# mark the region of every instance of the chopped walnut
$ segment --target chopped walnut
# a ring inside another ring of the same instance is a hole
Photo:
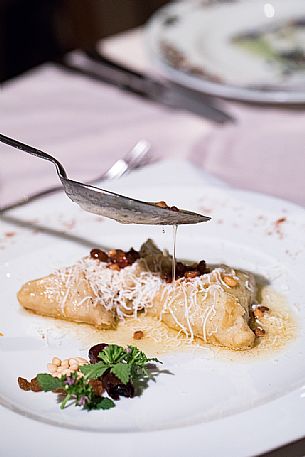
[[[99,249],[92,249],[90,252],[90,256],[93,258],[98,260],[102,262],[108,262],[109,259],[107,254],[103,251]]]
[[[110,264],[106,267],[108,268],[115,271],[120,271],[121,269],[119,265],[115,263],[111,263],[113,264]]]
[[[18,377],[18,384],[20,388],[21,389],[27,391],[39,392],[42,391],[42,390],[38,382],[36,377],[29,381],[27,379],[20,377]]]
[[[36,377],[34,378],[30,381],[30,390],[34,392],[38,392],[42,391],[42,389],[39,384]]]
[[[232,288],[237,286],[238,285],[238,281],[233,278],[233,277],[225,275],[223,278],[224,282],[230,287],[232,287]]]
[[[18,377],[18,384],[20,388],[21,389],[25,391],[30,391],[31,389],[31,384],[27,379],[20,377]]]
[[[255,307],[253,313],[256,318],[259,319],[263,317],[265,312],[269,311],[269,308],[264,306],[263,306],[260,305]]]
[[[133,339],[137,340],[141,340],[144,336],[144,332],[140,330],[136,331],[135,331],[133,335]]]
[[[160,207],[161,208],[169,208],[169,207],[165,201],[158,201],[160,202],[156,202],[155,205],[156,206]]]
[[[199,272],[195,270],[196,271],[188,271],[184,274],[185,278],[190,279],[197,277],[199,274]]]
[[[102,381],[101,381],[97,379],[93,379],[89,381],[89,386],[90,384],[95,394],[99,396],[102,396],[103,393],[105,389],[104,389]]]

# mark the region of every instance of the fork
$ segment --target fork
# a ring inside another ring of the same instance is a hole
[[[70,199],[86,211],[109,218],[121,223],[128,224],[170,225],[189,224],[195,224],[208,221],[209,217],[196,213],[184,210],[180,210],[175,207],[168,207],[163,201],[158,204],[137,200],[86,184],[69,179],[63,166],[57,159],[49,154],[31,146],[20,142],[4,135],[0,134],[0,141],[10,146],[23,151],[27,153],[51,162],[55,165],[57,173],[65,192]]]
[[[86,184],[93,184],[100,181],[116,179],[131,171],[146,165],[150,162],[149,152],[151,148],[151,144],[147,141],[141,138],[124,157],[118,160],[106,171],[99,176],[91,180],[86,181]],[[0,213],[17,208],[41,198],[59,191],[63,190],[62,184],[57,186],[53,186],[41,191],[39,191],[22,198],[14,203],[1,207],[0,208]]]

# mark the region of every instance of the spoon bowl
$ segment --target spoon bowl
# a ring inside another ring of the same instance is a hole
[[[68,197],[86,211],[105,217],[113,219],[121,223],[130,224],[169,225],[194,224],[211,220],[206,216],[188,211],[169,208],[170,207],[160,207],[153,203],[140,201],[86,184],[69,179],[64,168],[60,162],[52,156],[40,150],[3,135],[0,133],[0,141],[13,147],[46,160],[50,161],[55,165],[57,173],[62,183],[64,189]]]

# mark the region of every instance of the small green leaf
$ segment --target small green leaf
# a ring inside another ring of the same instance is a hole
[[[38,374],[37,377],[37,381],[43,391],[47,392],[48,391],[52,391],[63,387],[64,385],[63,380],[61,379],[56,378],[49,374],[44,373],[42,374]]]
[[[125,363],[117,363],[111,368],[111,372],[116,376],[118,377],[120,381],[124,384],[127,384],[130,378],[131,371],[131,367],[130,365]]]
[[[86,379],[96,379],[103,375],[109,368],[109,366],[102,362],[99,362],[95,364],[91,364],[80,366],[80,370],[84,375]]]
[[[110,345],[106,347],[105,347],[103,351],[99,353],[99,357],[105,364],[110,365],[115,364],[121,361],[122,361],[126,354],[126,352],[124,348],[120,346],[113,344]]]
[[[102,398],[101,401],[100,401],[95,405],[95,409],[100,409],[105,410],[110,409],[116,406],[115,405],[115,404],[111,399],[107,398]]]

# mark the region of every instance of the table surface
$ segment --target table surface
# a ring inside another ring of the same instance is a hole
[[[89,179],[98,175],[142,138],[151,141],[155,158],[185,158],[230,185],[245,189],[263,192],[305,205],[305,186],[303,175],[305,168],[304,140],[303,129],[305,115],[303,111],[286,111],[282,109],[263,109],[225,103],[223,107],[236,117],[236,123],[221,127],[213,125],[208,121],[186,112],[170,110],[125,93],[116,88],[68,73],[52,64],[46,64],[23,75],[4,85],[0,93],[0,120],[3,133],[47,151],[56,156],[65,166],[69,176],[78,179]],[[45,188],[57,183],[57,177],[50,165],[0,144],[0,207],[13,201],[34,190]],[[148,59],[142,30],[136,30],[104,41],[99,45],[104,52],[133,67],[150,72],[157,72]]]
[[[208,121],[182,111],[171,111],[124,93],[118,89],[77,76],[69,74],[51,63],[35,69],[4,85],[0,93],[0,112],[1,132],[51,153],[63,163],[70,177],[81,180],[96,177],[141,138],[145,138],[152,143],[155,158],[187,158],[207,172],[228,184],[246,189],[261,191],[305,205],[305,182],[303,177],[305,169],[304,137],[303,133],[305,116],[302,111],[293,112],[285,110],[254,108],[229,104],[223,106],[237,118],[236,124],[223,127],[215,126]],[[51,165],[1,144],[0,149],[0,206],[12,202],[30,192],[57,184],[57,177]],[[137,30],[103,41],[100,46],[103,50],[124,63],[144,71],[156,72],[146,54],[142,30]],[[300,457],[304,455],[305,442],[301,441],[291,446],[266,454],[270,457]]]

